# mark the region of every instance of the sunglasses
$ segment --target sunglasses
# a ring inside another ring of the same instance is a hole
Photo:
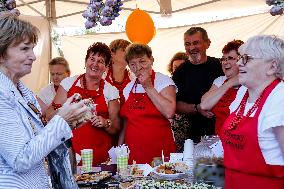
[[[238,59],[230,56],[226,57],[228,58],[223,57],[219,60],[222,62],[234,60],[236,60]]]

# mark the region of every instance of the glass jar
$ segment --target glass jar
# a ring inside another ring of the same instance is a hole
[[[210,147],[213,144],[219,140],[220,140],[218,136],[212,135],[210,136],[205,136],[201,137],[201,142],[196,145],[194,151],[195,166],[194,173],[195,178],[196,182],[203,182],[214,185],[219,187],[223,187],[224,185],[224,175],[223,158],[217,158],[214,154]]]

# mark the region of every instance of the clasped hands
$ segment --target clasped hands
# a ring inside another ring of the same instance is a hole
[[[59,110],[57,114],[64,118],[67,123],[68,121],[68,123],[72,130],[79,127],[84,123],[88,121],[91,121],[92,125],[96,127],[101,127],[108,128],[110,125],[110,120],[104,119],[103,117],[99,116],[96,115],[96,109],[95,105],[92,100],[93,99],[82,99],[80,94],[76,93],[74,95],[67,99],[67,100]]]
[[[82,99],[80,94],[76,93],[73,96],[69,97],[59,110],[58,109],[57,115],[61,116],[69,125],[72,130],[82,125],[82,123],[86,122],[90,120],[94,117],[95,106],[92,101],[91,99]]]

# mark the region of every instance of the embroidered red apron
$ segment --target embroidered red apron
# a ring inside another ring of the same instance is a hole
[[[219,135],[221,129],[224,122],[228,117],[230,114],[229,105],[233,102],[235,98],[237,93],[237,89],[233,88],[231,88],[226,91],[226,92],[220,99],[217,103],[212,109],[212,111],[215,115],[216,116],[215,129],[215,134]]]
[[[105,162],[108,158],[108,151],[112,146],[112,140],[110,135],[102,128],[98,128],[91,125],[91,121],[84,124],[84,125],[77,129],[73,130],[73,134],[72,141],[73,147],[76,153],[81,154],[80,150],[85,149],[93,149],[93,166]],[[68,97],[72,96],[75,93],[80,93],[83,99],[92,98],[95,104],[97,104],[96,109],[98,115],[108,119],[108,108],[103,94],[104,84],[104,80],[101,80],[100,83],[99,91],[91,90],[87,90],[75,85],[84,75],[79,76],[70,89],[67,94]]]
[[[151,163],[154,157],[161,157],[162,150],[164,151],[164,155],[169,157],[170,153],[175,152],[176,148],[173,136],[171,129],[169,120],[162,115],[149,98],[146,93],[134,93],[133,90],[137,85],[136,81],[132,88],[128,98],[122,108],[120,113],[122,117],[127,120],[125,135],[125,143],[129,146],[130,152],[130,156],[129,161],[131,164],[134,159],[138,163]],[[152,82],[154,81],[155,73],[156,72],[152,72]]]
[[[263,93],[263,98],[261,99],[254,117],[244,117],[236,128],[232,130],[229,129],[232,121],[236,116],[236,111],[231,114],[225,122],[222,128],[221,133],[221,138],[225,153],[224,160],[225,168],[225,189],[284,189],[284,166],[280,166],[270,165],[266,164],[259,145],[258,140],[258,118],[264,104],[267,98],[271,92],[280,81],[276,80],[267,87]]]
[[[129,77],[129,73],[128,70],[125,69],[124,73],[124,77],[122,82],[116,82],[113,76],[113,72],[111,67],[110,67],[107,73],[107,75],[105,79],[108,82],[113,86],[114,86],[118,89],[120,97],[120,105],[122,106],[124,104],[125,100],[123,93],[123,90],[130,81],[131,81]]]

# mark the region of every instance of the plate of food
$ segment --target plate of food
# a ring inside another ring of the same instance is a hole
[[[190,169],[189,168],[186,164],[182,163],[165,163],[159,166],[155,167],[153,173],[159,177],[163,179],[171,180],[176,179],[181,179],[185,177],[186,176],[186,172]]]
[[[93,186],[99,184],[99,182],[100,182],[110,177],[111,177],[112,174],[110,172],[106,171],[102,171],[100,172],[95,172],[85,173],[77,175],[75,175],[75,179],[78,185],[81,186]]]

